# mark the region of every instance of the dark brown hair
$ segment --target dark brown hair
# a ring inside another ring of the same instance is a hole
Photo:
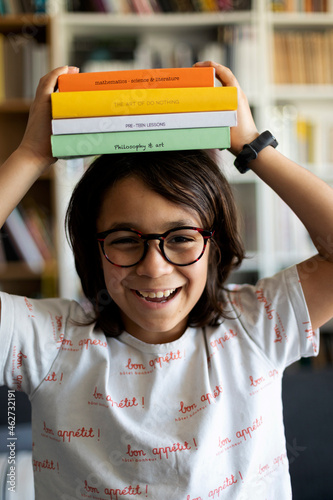
[[[74,254],[76,268],[81,281],[83,292],[92,304],[97,324],[109,337],[119,335],[123,330],[119,309],[109,295],[105,284],[96,234],[96,222],[107,190],[120,180],[129,177],[136,177],[150,189],[172,202],[194,210],[199,215],[203,228],[215,230],[210,250],[208,276],[206,286],[201,297],[191,312],[189,318],[189,326],[215,326],[226,316],[225,305],[222,298],[223,286],[231,271],[241,263],[244,257],[244,248],[238,233],[236,209],[230,185],[215,162],[204,150],[187,151],[109,155],[102,155],[92,163],[75,188],[71,198],[66,217],[67,230]]]

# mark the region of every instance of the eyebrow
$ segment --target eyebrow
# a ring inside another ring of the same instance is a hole
[[[178,228],[184,226],[199,227],[195,224],[193,220],[189,219],[180,219],[176,221],[172,221],[165,223],[162,227],[162,234],[170,229]],[[112,230],[123,229],[125,228],[137,230],[141,232],[139,228],[138,230],[137,224],[129,221],[124,221],[126,222],[112,224],[107,230]]]

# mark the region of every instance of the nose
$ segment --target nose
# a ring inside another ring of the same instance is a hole
[[[152,278],[156,278],[163,275],[172,273],[174,269],[174,266],[166,260],[162,254],[159,244],[158,240],[151,240],[147,242],[148,246],[148,250],[143,260],[137,264],[136,269],[136,273],[141,276],[148,276]]]

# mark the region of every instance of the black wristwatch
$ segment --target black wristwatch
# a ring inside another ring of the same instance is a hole
[[[240,173],[245,173],[249,170],[248,163],[253,160],[257,158],[259,152],[263,149],[268,146],[277,147],[278,143],[275,137],[267,130],[259,135],[256,139],[249,144],[245,144],[242,150],[235,159],[234,164]]]

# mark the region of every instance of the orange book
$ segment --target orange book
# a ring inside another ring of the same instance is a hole
[[[214,87],[215,83],[215,69],[212,67],[190,67],[188,68],[165,68],[153,69],[131,70],[109,71],[60,75],[58,79],[58,88],[60,92],[77,91],[102,90],[114,90],[152,88],[173,88],[196,87]]]

